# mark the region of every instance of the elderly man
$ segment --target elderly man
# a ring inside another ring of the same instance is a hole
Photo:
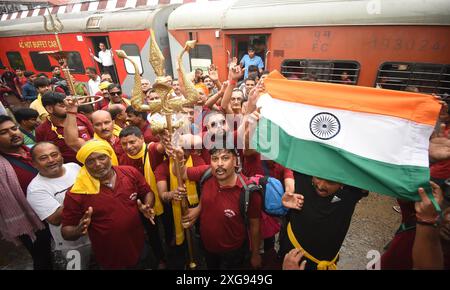
[[[40,219],[48,223],[53,238],[52,249],[54,269],[66,270],[69,262],[67,255],[70,250],[77,250],[80,254],[80,264],[74,265],[76,269],[88,269],[90,257],[90,243],[87,237],[82,237],[75,241],[65,241],[61,235],[61,220],[63,208],[63,203],[67,189],[74,184],[75,180],[80,169],[79,165],[75,163],[71,163],[63,164],[63,158],[58,147],[51,143],[47,142],[39,142],[31,150],[32,161],[33,165],[40,172],[30,183],[27,190],[27,200]]]
[[[92,140],[83,145],[77,154],[78,161],[84,165],[81,169],[73,186],[69,189],[64,201],[64,209],[62,219],[62,237],[67,240],[75,240],[88,233],[96,259],[102,269],[141,269],[147,267],[149,251],[145,241],[144,227],[140,219],[139,211],[153,223],[154,215],[153,205],[154,201],[154,195],[141,173],[133,167],[123,166],[113,166],[111,158],[113,151],[104,141]]]
[[[113,104],[108,111],[109,111],[114,122],[114,130],[113,134],[116,136],[119,136],[121,130],[127,126],[127,122],[126,120],[127,116],[125,111],[126,107],[120,104]]]
[[[152,87],[152,86],[149,80],[147,79],[141,79],[141,89],[144,94],[146,94]]]

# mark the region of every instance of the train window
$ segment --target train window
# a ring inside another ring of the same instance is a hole
[[[395,90],[416,89],[420,92],[427,93],[434,93],[442,96],[450,94],[450,65],[439,64],[419,63],[389,62],[381,64],[376,81],[375,86]]]
[[[81,56],[79,53],[80,52],[73,51],[71,52],[69,52],[67,56],[67,64],[70,69],[71,69],[71,73],[78,74],[83,74],[86,72],[85,71]]]
[[[143,74],[143,68],[142,61],[140,55],[138,46],[134,44],[125,44],[121,46],[121,49],[125,51],[129,58],[133,60],[138,66],[139,70],[139,74]],[[129,61],[126,59],[124,59],[124,63],[126,70],[128,74],[135,74],[135,70],[133,64]]]
[[[11,51],[6,53],[10,66],[13,70],[20,68],[21,70],[25,70],[25,66],[21,55],[19,52],[15,51]]]
[[[0,69],[5,69],[5,65],[4,67],[2,60],[0,58]]]
[[[48,55],[42,54],[38,52],[29,52],[34,67],[36,71],[50,72],[51,70],[51,66],[50,61]]]
[[[289,60],[284,60],[281,66],[281,71],[284,76],[290,79],[314,80],[324,82],[347,84],[356,84],[359,76],[360,64],[356,61],[334,60],[299,59],[287,59]]]
[[[207,72],[209,67],[212,63],[212,50],[210,46],[208,45],[198,45],[193,49],[191,49],[189,53],[191,66],[191,70],[194,70],[198,68],[202,69],[205,72]]]

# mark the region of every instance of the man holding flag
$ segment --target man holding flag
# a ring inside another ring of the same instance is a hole
[[[414,93],[391,91],[362,87],[352,87],[334,84],[287,80],[277,72],[272,72],[264,83],[267,94],[260,96],[257,104],[261,112],[258,127],[253,139],[254,148],[282,165],[295,171],[296,195],[285,196],[283,205],[296,209],[289,210],[290,222],[284,230],[286,235],[282,238],[281,247],[284,254],[294,247],[302,250],[307,260],[307,268],[334,269],[338,253],[349,227],[354,208],[358,200],[365,194],[361,189],[410,200],[419,200],[418,188],[423,187],[430,194],[428,159],[429,140],[439,113],[440,105],[432,96]]]

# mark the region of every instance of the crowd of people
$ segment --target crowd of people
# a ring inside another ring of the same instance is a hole
[[[2,76],[2,105],[10,107],[3,95],[11,93],[26,104],[13,110],[13,116],[0,115],[0,186],[3,190],[0,194],[0,232],[4,239],[25,246],[32,258],[34,269],[70,269],[68,253],[75,250],[81,254],[77,269],[185,269],[191,254],[187,240],[192,238],[196,264],[205,269],[336,269],[342,244],[348,231],[355,207],[369,192],[348,185],[293,171],[263,156],[249,147],[248,141],[259,116],[257,100],[264,91],[264,78],[268,75],[261,57],[255,55],[255,48],[250,49],[240,62],[233,58],[227,78],[219,76],[215,66],[211,65],[207,72],[197,68],[192,80],[200,96],[195,108],[187,108],[176,116],[187,123],[175,138],[166,130],[156,130],[152,125],[157,115],[139,111],[130,104],[131,92],[123,92],[121,86],[108,73],[98,74],[95,68],[86,68],[87,84],[72,79],[77,95],[87,97],[79,100],[72,98],[67,81],[61,74],[61,67],[53,67],[51,78],[18,69],[15,73],[8,71]],[[422,200],[418,202],[399,200],[403,222],[381,259],[381,269],[450,269],[450,197],[449,188],[450,166],[449,115],[448,106],[443,104],[438,126],[430,141],[430,165],[433,194],[445,213],[440,216],[422,188],[417,189]],[[265,213],[262,187],[257,187],[251,193],[246,207],[241,206],[243,193],[254,181],[254,176],[269,176],[280,180],[284,193],[279,201],[288,211],[283,217]],[[141,79],[141,88],[147,103],[161,98],[148,79]],[[184,98],[185,88],[182,80],[172,79],[170,98]],[[83,104],[92,100],[92,96],[103,96],[102,100],[93,104]],[[108,50],[101,50],[106,54],[95,59],[107,66],[105,60]],[[188,201],[188,210],[182,208],[182,200]]]

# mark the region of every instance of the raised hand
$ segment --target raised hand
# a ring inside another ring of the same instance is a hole
[[[64,99],[64,103],[66,107],[67,112],[77,113],[79,104],[76,98],[71,97],[73,96],[68,96]]]
[[[212,63],[208,69],[208,74],[212,81],[215,82],[219,80],[219,77],[216,65],[213,64]]]
[[[431,137],[429,147],[429,157],[434,161],[440,161],[450,159],[450,137],[448,133],[445,133],[445,124],[441,124],[438,131]]]
[[[85,235],[87,234],[89,225],[90,225],[93,211],[93,209],[92,207],[88,207],[88,209],[80,220],[78,227],[78,232],[79,230],[80,235]]]
[[[138,198],[137,202],[138,208],[141,213],[148,219],[149,219],[152,224],[154,225],[155,223],[154,219],[155,217],[155,212],[153,208],[148,204],[147,203],[143,204]]]
[[[227,87],[228,87],[229,83],[228,81],[224,81],[222,84],[222,85],[218,93],[222,95],[224,94]]]
[[[305,270],[306,260],[304,260],[301,264],[299,263],[303,256],[303,252],[298,249],[293,248],[290,252],[285,255],[282,267],[283,270]]]
[[[294,209],[301,210],[303,206],[304,202],[304,196],[300,194],[287,192],[283,195],[282,200],[282,202],[283,206],[290,209]]]
[[[436,211],[434,206],[423,188],[418,188],[418,192],[421,198],[421,201],[416,202],[415,205],[416,217],[418,220],[432,223],[436,221],[438,217],[438,213]],[[443,197],[441,188],[434,182],[430,181],[434,198],[438,204],[442,204]]]

